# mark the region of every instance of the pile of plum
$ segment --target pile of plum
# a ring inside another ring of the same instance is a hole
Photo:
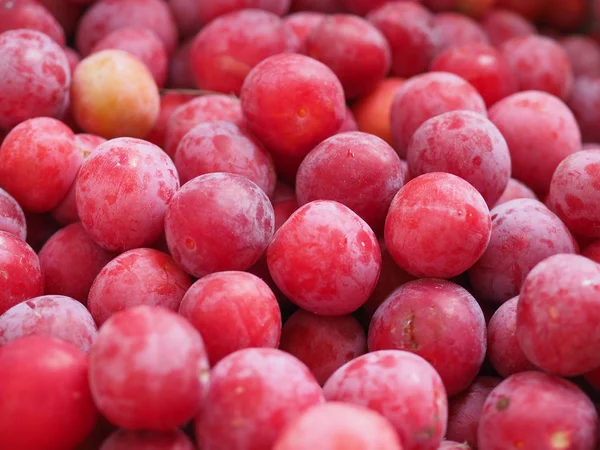
[[[599,450],[600,364],[600,1],[571,0],[0,0],[0,450]]]

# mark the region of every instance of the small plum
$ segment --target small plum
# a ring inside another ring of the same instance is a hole
[[[24,301],[12,307],[0,316],[0,346],[5,345],[14,340],[31,335],[39,335],[48,336],[64,340],[87,353],[96,337],[97,329],[93,319],[86,307],[74,299],[60,295],[45,295]]]
[[[600,287],[600,265],[589,259],[579,255],[567,254],[559,254],[550,257],[538,264],[527,276],[521,290],[517,308],[517,334],[519,343],[526,357],[535,365],[548,372],[561,376],[574,376],[581,375],[600,366],[600,356],[595,350],[600,343],[600,331],[596,326],[600,313],[598,291]]]
[[[90,352],[89,369],[89,383],[94,401],[102,414],[113,424],[132,430],[167,431],[186,423],[198,412],[207,388],[210,375],[209,365],[201,336],[187,320],[172,311],[160,307],[138,306],[114,314],[101,328]]]
[[[523,372],[509,377],[492,390],[485,401],[478,430],[478,450],[494,450],[515,447],[547,449],[571,448],[585,450],[593,450],[597,442],[598,428],[598,417],[593,403],[577,386],[566,380],[540,372]]]
[[[274,231],[274,212],[270,201],[260,187],[243,176],[227,173],[212,173],[197,177],[185,184],[175,195],[169,204],[165,219],[165,234],[169,250],[176,263],[188,273],[199,278],[211,273],[229,270],[246,270],[257,262],[266,249]]]
[[[122,50],[108,49],[92,54],[81,61],[75,71],[71,88],[71,109],[76,122],[86,132],[98,135],[108,139],[125,136],[139,138],[145,137],[153,128],[158,118],[160,107],[160,97],[156,83],[149,69],[136,57]]]
[[[249,130],[270,150],[292,157],[303,157],[317,144],[338,132],[342,125],[346,111],[345,98],[341,83],[332,71],[324,64],[306,56],[295,54],[280,54],[266,59],[255,67],[245,79],[241,94],[241,106]]]
[[[317,200],[300,207],[282,226],[273,238],[267,250],[267,259],[270,272],[276,284],[289,299],[302,308],[315,314],[336,316],[348,314],[356,310],[365,303],[375,287],[381,268],[381,254],[375,234],[363,220],[347,207],[335,201]]]
[[[490,240],[492,227],[489,209],[480,193],[467,182],[456,176],[448,173],[435,172],[419,176],[411,180],[397,193],[392,202],[386,220],[384,233],[386,246],[395,262],[404,270],[417,277],[443,278],[451,278],[460,274],[468,269],[479,259],[486,249]]]
[[[212,370],[210,383],[200,413],[196,418],[195,429],[199,447],[205,450],[233,449],[238,450],[271,450],[284,428],[308,409],[324,402],[324,396],[321,388],[304,364],[294,357],[280,350],[263,348],[253,348],[240,350],[229,355],[216,364]]]
[[[404,284],[393,292],[388,298],[376,311],[369,326],[368,345],[370,351],[387,350],[403,350],[417,354],[432,364],[442,379],[448,396],[452,396],[467,388],[477,376],[486,354],[486,322],[481,308],[467,290],[449,281],[428,279],[422,279]]]
[[[279,343],[281,332],[281,315],[276,297],[266,283],[256,276],[245,272],[227,271],[211,274],[203,277],[191,286],[182,299],[179,309],[179,314],[188,319],[203,337],[210,364],[214,365],[228,355],[240,349],[261,347],[276,348]],[[227,333],[222,332],[226,329]]]
[[[114,314],[122,310],[140,305],[158,306],[178,312],[183,297],[192,284],[189,276],[178,267],[169,255],[154,249],[144,248],[139,248],[122,253],[103,267],[96,277],[90,289],[87,304],[88,308],[94,319],[99,326]]]
[[[337,370],[329,379],[323,389],[327,402],[341,402],[364,406],[379,413],[389,420],[395,429],[405,450],[437,450],[446,431],[447,415],[447,397],[441,378],[430,364],[422,358],[414,354],[398,350],[383,350],[369,353],[354,359]]]

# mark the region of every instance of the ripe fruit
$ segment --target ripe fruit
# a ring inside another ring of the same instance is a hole
[[[239,95],[244,80],[253,67],[268,57],[281,53],[295,51],[299,43],[289,26],[273,13],[256,9],[243,9],[218,17],[203,28],[195,38],[190,55],[191,68],[198,88],[228,94]]]
[[[307,409],[324,402],[322,390],[307,368],[294,357],[278,349],[242,349],[224,358],[212,369],[210,384],[200,413],[195,422],[195,430],[199,445],[204,450],[232,449],[241,450],[267,450],[272,448],[284,427],[291,423]]]
[[[364,19],[348,14],[338,14],[326,17],[308,35],[306,43],[306,54],[311,57],[324,63],[335,73],[343,86],[346,98],[351,99],[370,92],[389,72],[391,65],[391,54],[390,47],[384,35],[374,26]]]
[[[321,200],[311,202],[299,208],[277,232],[267,249],[267,259],[270,272],[276,284],[291,301],[307,311],[322,315],[334,316],[348,314],[356,310],[366,301],[373,290],[377,281],[381,267],[381,255],[375,234],[364,221],[347,207],[334,201]]]
[[[8,130],[25,120],[40,116],[59,117],[63,114],[67,106],[71,77],[68,60],[64,52],[58,44],[45,34],[33,30],[19,29],[0,33],[0,77],[3,81],[0,85],[0,97],[2,101],[0,105],[0,129]]]
[[[131,430],[143,430],[166,431],[186,423],[198,412],[202,402],[209,376],[209,365],[201,336],[184,318],[166,309],[150,306],[138,306],[115,314],[102,326],[90,353],[90,371],[89,382],[94,400],[102,414],[112,423]]]
[[[434,16],[425,8],[418,4],[410,2],[388,2],[370,12],[367,19],[379,29],[389,42],[392,59],[392,75],[399,77],[408,77],[425,72],[436,51],[439,40],[434,27]]]
[[[470,184],[454,175],[436,172],[419,176],[408,183],[398,192],[391,204],[385,224],[385,244],[395,262],[403,269],[416,277],[450,278],[458,275],[470,268],[484,252],[489,242],[492,228],[489,210],[482,196]]]
[[[50,37],[62,48],[65,44],[65,33],[61,26],[49,11],[41,4],[34,0],[0,0],[0,33],[10,30],[27,29],[35,30],[45,34]]]
[[[269,149],[287,156],[303,157],[319,142],[337,133],[343,122],[346,111],[343,88],[335,74],[322,63],[302,55],[292,54],[282,54],[268,58],[254,68],[245,79],[241,94],[242,110],[250,131]]]
[[[281,314],[275,296],[266,283],[256,276],[245,272],[228,271],[208,275],[199,280],[188,289],[181,302],[179,313],[191,322],[194,327],[199,331],[203,338],[211,365],[215,364],[228,355],[238,350],[254,347],[267,347],[274,348],[278,346],[281,333]],[[222,333],[226,328],[227,334]]]
[[[570,382],[541,372],[524,372],[512,376],[500,383],[486,399],[478,431],[478,450],[489,450],[503,448],[510,448],[516,442],[521,442],[524,449],[531,446],[548,449],[565,448],[594,449],[597,437],[598,418],[593,404],[586,395]]]
[[[463,288],[448,281],[425,279],[406,283],[394,291],[375,313],[369,325],[368,347],[370,351],[387,350],[404,350],[417,354],[432,364],[442,379],[448,396],[453,396],[466,388],[473,382],[484,360],[486,349],[485,319],[480,307],[472,296]]]
[[[122,253],[103,267],[96,277],[90,289],[87,304],[89,310],[97,324],[101,325],[110,317],[119,311],[141,305],[158,306],[178,312],[182,298],[192,283],[188,275],[176,265],[170,256],[157,250],[145,248],[139,248]]]
[[[168,248],[176,263],[188,273],[199,278],[211,273],[229,270],[245,270],[256,263],[265,250],[274,232],[274,215],[272,206],[266,194],[254,183],[243,176],[225,173],[212,173],[195,178],[184,185],[175,195],[169,204],[165,219],[165,231]]]
[[[559,253],[577,253],[577,247],[567,228],[560,219],[540,202],[532,199],[517,199],[502,204],[492,209],[492,231],[489,244],[481,257],[469,270],[469,277],[474,294],[479,300],[500,304],[518,294],[527,275],[533,267],[546,258]]]
[[[381,414],[390,421],[400,438],[404,450],[436,450],[441,442],[446,430],[447,412],[447,399],[442,380],[432,366],[419,356],[399,350],[383,350],[369,353],[357,358],[338,369],[329,379],[323,389],[328,402],[343,402],[364,406]]]
[[[160,98],[156,82],[147,67],[139,60],[130,54],[120,50],[104,50],[89,56],[80,62],[75,71],[71,88],[71,109],[76,122],[85,131],[110,139],[124,136],[138,138],[143,138],[152,130],[158,117],[160,106]]]
[[[82,224],[90,236],[101,246],[112,251],[123,251],[153,244],[161,236],[164,227],[163,222],[167,207],[179,187],[179,180],[174,164],[160,148],[143,140],[131,138],[118,138],[100,145],[86,160],[80,170],[76,186],[77,208]]]
[[[31,335],[38,335],[54,337],[66,341],[87,353],[96,337],[97,329],[92,317],[86,308],[76,300],[60,295],[45,295],[24,301],[12,307],[0,316],[0,345],[5,345],[14,340]]]
[[[9,132],[0,147],[0,185],[19,202],[24,209],[34,212],[43,213],[52,210],[67,194],[76,177],[84,156],[76,146],[73,132],[61,122],[51,118],[40,117],[24,121]]]
[[[97,411],[92,400],[88,383],[88,359],[83,351],[64,341],[45,336],[29,336],[14,341],[0,348],[0,396],[3,400],[0,404],[0,447],[8,449],[34,449],[53,448],[62,450],[73,449],[83,442],[96,423]]]
[[[517,333],[520,346],[529,360],[537,366],[553,374],[564,376],[580,375],[600,366],[600,357],[595,350],[600,338],[600,333],[596,328],[599,298],[597,292],[600,288],[600,265],[582,256],[565,254],[559,254],[546,259],[539,264],[527,275],[521,291],[517,309]]]
[[[298,170],[296,182],[296,193],[300,205],[316,200],[333,200],[343,204],[351,209],[370,225],[377,233],[382,230],[390,203],[403,184],[404,175],[399,157],[389,145],[377,137],[362,132],[350,132],[337,134],[318,145],[306,156]],[[335,172],[335,177],[327,176]]]
[[[564,159],[557,168],[552,178],[549,194],[546,201],[548,205],[563,221],[574,234],[592,238],[600,238],[600,211],[597,207],[600,197],[598,193],[600,186],[600,151],[596,150],[578,151]]]
[[[574,116],[565,104],[557,98],[547,93],[535,91],[524,91],[507,97],[494,105],[489,111],[489,118],[498,128],[506,140],[510,151],[512,164],[512,176],[525,183],[538,194],[547,192],[553,172],[562,160],[581,148],[581,135]]]

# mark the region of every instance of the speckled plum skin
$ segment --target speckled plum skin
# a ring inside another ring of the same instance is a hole
[[[477,377],[470,387],[460,394],[449,399],[448,430],[447,428],[446,438],[458,442],[464,442],[473,449],[477,449],[477,431],[484,403],[489,394],[502,380],[501,378],[491,377]]]
[[[306,54],[311,57],[324,63],[336,74],[342,84],[347,99],[352,99],[369,92],[389,73],[391,66],[391,52],[390,47],[385,37],[373,24],[362,18],[349,14],[336,14],[329,15],[316,26],[309,35],[306,42]]]
[[[174,159],[176,155],[176,151],[181,140],[187,133],[197,125],[205,122],[222,121],[229,121],[238,124],[242,124],[243,118],[239,99],[229,96],[218,94],[211,94],[198,97],[180,106],[173,111],[167,123],[163,148],[168,155]]]
[[[350,404],[335,402],[328,403],[311,408],[284,430],[273,447],[274,450],[309,450],[317,448],[321,450],[338,450],[350,448],[354,450],[403,450],[399,439],[393,427],[384,417],[366,408]]]
[[[197,86],[202,89],[229,94],[239,95],[244,80],[252,68],[267,58],[274,55],[297,50],[299,42],[290,27],[277,15],[267,11],[256,9],[242,9],[219,17],[204,27],[195,38],[190,55],[190,62]]]
[[[27,336],[0,347],[0,395],[3,400],[0,404],[0,447],[8,449],[42,449],[51,448],[59,450],[73,449],[83,442],[94,427],[98,414],[90,393],[88,382],[88,359],[84,352],[72,345],[61,340],[45,336]]]
[[[590,399],[571,382],[540,372],[525,372],[511,376],[505,380],[490,393],[485,402],[478,431],[478,450],[502,450],[515,447],[549,450],[564,448],[587,450],[594,450],[597,439],[598,418],[593,404]]]
[[[159,115],[152,130],[144,139],[164,149],[165,147],[165,141],[168,123],[171,116],[176,109],[194,99],[194,96],[186,93],[169,92],[162,95],[160,101],[160,110]]]
[[[23,209],[42,214],[53,209],[67,194],[77,175],[78,170],[83,160],[82,154],[76,147],[73,132],[60,121],[46,116],[25,120],[9,132],[0,147],[0,186],[16,199]]]
[[[586,150],[574,153],[561,162],[553,175],[548,196],[546,202],[550,209],[554,211],[574,234],[591,238],[600,238],[600,209],[598,205],[600,201],[600,150]]]
[[[95,278],[101,270],[116,254],[104,249],[94,242],[80,223],[74,223],[58,231],[50,237],[39,252],[40,265],[44,278],[44,293],[49,294],[55,294],[67,296],[75,299],[86,305],[89,291]]]
[[[85,161],[81,168],[77,179],[76,190],[77,209],[84,228],[99,245],[111,251],[121,251],[151,245],[159,238],[163,231],[163,222],[167,207],[179,187],[179,181],[175,166],[165,153],[158,147],[148,142],[133,138],[117,138],[109,141],[99,146]]]
[[[499,8],[490,10],[481,20],[481,24],[489,39],[492,45],[498,46],[512,38],[533,35],[538,33],[532,23],[519,14],[508,9]]]
[[[44,281],[38,257],[31,247],[13,234],[2,231],[0,231],[0,275],[0,314],[2,314],[10,308],[22,301],[42,295],[44,290]]]
[[[131,54],[119,49],[106,49],[90,55],[81,61],[75,69],[70,93],[71,111],[78,126],[88,133],[96,134],[108,139],[120,137],[143,138],[151,132],[157,120],[160,109],[160,97],[158,88],[150,70],[144,63]]]
[[[596,350],[600,344],[600,331],[597,326],[600,316],[599,298],[600,284],[600,265],[582,256],[565,254],[559,254],[546,259],[535,267],[528,275],[522,287],[517,309],[517,334],[520,345],[528,359],[537,366],[551,373],[561,376],[571,376],[580,375],[600,366],[600,356]]]
[[[23,29],[35,30],[45,34],[50,37],[61,47],[65,47],[65,34],[63,29],[50,12],[43,5],[36,1],[28,0],[0,0],[0,34],[10,30]]]
[[[0,97],[2,101],[0,105],[0,129],[7,130],[28,119],[41,116],[52,117],[59,117],[65,110],[68,102],[69,86],[71,82],[71,77],[68,60],[63,50],[46,34],[34,30],[20,29],[1,32],[0,41],[0,77],[3,81],[0,85]]]
[[[208,275],[195,282],[185,294],[179,309],[179,314],[188,319],[202,335],[211,366],[215,364],[231,353],[246,348],[277,348],[280,339],[282,326],[281,314],[275,295],[264,281],[249,272],[227,271]]]
[[[124,252],[108,263],[97,275],[91,287],[88,298],[87,306],[97,324],[101,325],[111,316],[121,310],[141,305],[160,306],[177,312],[183,297],[192,284],[191,279],[183,270],[179,268],[168,254],[150,248],[140,248]]]
[[[446,431],[447,413],[447,396],[441,379],[433,367],[422,358],[411,353],[397,350],[384,350],[369,353],[353,360],[340,368],[332,375],[323,388],[327,401],[338,401],[365,406],[381,414],[391,422],[398,434],[404,450],[437,450]]]
[[[201,411],[196,420],[195,429],[199,447],[205,450],[270,450],[283,429],[306,410],[325,401],[321,388],[309,371],[299,360],[279,349],[241,349],[223,359],[211,371],[211,381]]]
[[[159,432],[153,431],[132,431],[120,429],[109,436],[103,443],[99,450],[197,450],[191,440],[181,430],[177,429]]]
[[[144,63],[152,75],[158,87],[160,88],[164,87],[167,77],[169,60],[167,52],[163,43],[154,31],[148,28],[134,27],[123,27],[115,30],[109,33],[95,44],[90,53],[96,53],[103,50],[114,49],[126,51]]]
[[[0,346],[19,338],[30,335],[45,335],[61,339],[72,344],[87,353],[96,337],[97,329],[92,317],[86,308],[79,302],[69,297],[58,295],[44,295],[17,304],[0,316]]]
[[[558,42],[550,38],[537,35],[512,38],[502,44],[501,50],[517,79],[520,92],[532,90],[547,92],[563,100],[567,99],[573,86],[574,76],[568,55]]]
[[[494,205],[506,188],[511,170],[511,163],[509,150],[505,140],[495,125],[482,115],[471,111],[452,111],[432,118],[423,123],[414,133],[407,150],[407,161],[412,177],[432,172],[443,172],[455,174],[467,181],[479,191],[490,207]]]
[[[112,423],[131,430],[142,430],[167,431],[188,422],[198,411],[209,380],[209,365],[201,336],[187,320],[175,313],[161,307],[138,306],[115,314],[102,326],[90,353],[90,386],[95,403],[104,416]]]
[[[471,450],[472,446],[471,448],[467,443],[460,443],[458,442],[445,440],[441,444],[438,450]]]
[[[375,287],[381,268],[381,254],[375,234],[361,218],[345,206],[337,202],[325,200],[318,200],[300,207],[277,232],[267,250],[267,259],[270,272],[276,284],[287,297],[303,309],[321,315],[343,315],[351,313],[365,303]]]
[[[583,76],[576,78],[568,104],[578,123],[581,130],[582,136],[584,142],[600,142],[600,127],[597,126],[600,122],[600,77],[591,77]]]
[[[308,154],[299,167],[296,180],[296,194],[300,205],[316,200],[332,200],[342,203],[351,209],[370,225],[373,230],[381,233],[388,210],[392,200],[403,184],[404,173],[399,157],[386,142],[375,136],[360,132],[339,133],[327,139],[317,146]]]
[[[567,228],[554,213],[539,201],[531,199],[517,199],[502,204],[492,209],[492,230],[490,242],[482,256],[469,271],[469,277],[475,297],[479,300],[500,304],[518,294],[527,275],[534,266],[547,257],[560,253],[577,253],[577,246]]]
[[[398,90],[391,109],[391,129],[394,146],[400,157],[405,157],[411,139],[416,130],[427,120],[440,114],[456,110],[467,110],[475,112],[487,117],[485,102],[475,88],[463,79],[456,75],[443,72],[431,72],[408,79]]]
[[[79,23],[75,39],[77,48],[82,55],[87,56],[97,42],[116,29],[127,27],[133,27],[147,28],[153,30],[163,42],[168,53],[172,53],[176,46],[178,37],[176,24],[166,2],[159,0],[102,0],[96,2],[86,12]]]
[[[471,18],[464,15],[452,12],[442,12],[435,15],[434,20],[434,29],[437,34],[438,44],[438,52],[454,47],[457,47],[469,44],[485,44],[489,43],[487,35],[479,23]]]
[[[467,182],[452,174],[434,172],[414,178],[401,189],[392,201],[385,224],[385,240],[386,246],[395,262],[403,269],[416,277],[450,278],[458,275],[470,268],[484,252],[489,242],[492,228],[489,210],[481,194]]]
[[[448,396],[452,396],[467,388],[477,376],[486,354],[486,322],[481,308],[467,290],[458,285],[448,281],[431,279],[424,279],[406,283],[394,291],[375,313],[369,325],[368,342],[369,351],[388,350],[403,350],[417,354],[432,364],[442,379]]]
[[[272,205],[267,196],[260,187],[243,176],[225,173],[214,173],[200,176],[185,184],[176,194],[170,204],[165,219],[165,234],[169,250],[177,264],[190,274],[199,278],[210,273],[228,270],[245,270],[256,263],[265,250],[274,232],[274,214]]]
[[[7,192],[0,188],[0,231],[4,231],[13,234],[23,240],[26,240],[27,234],[27,226],[25,216],[23,210],[17,201]]]
[[[521,182],[511,177],[508,181],[507,186],[502,195],[498,200],[494,206],[494,207],[512,200],[524,198],[539,200],[537,196],[531,189]]]
[[[233,173],[244,176],[258,185],[269,197],[273,197],[276,181],[276,173],[272,158],[251,135],[234,123],[222,121],[198,124],[183,137],[179,143],[174,160],[182,184],[198,176],[209,173],[222,172]]]
[[[518,373],[531,370],[536,370],[536,367],[528,360],[520,346],[517,335],[517,308],[519,297],[515,297],[502,304],[494,314],[488,324],[488,352],[487,356],[493,367],[503,378]]]
[[[502,54],[495,48],[487,44],[480,44],[476,43],[450,48],[438,54],[431,64],[430,70],[453,73],[462,77],[474,86],[480,94],[488,107],[517,91],[517,80],[510,67]]]
[[[391,49],[392,61],[391,71],[394,76],[401,77],[410,77],[426,71],[435,53],[438,42],[437,35],[434,29],[434,16],[425,8],[418,4],[410,2],[387,2],[378,8],[371,11],[367,17],[383,34],[388,41]]]
[[[325,139],[337,133],[342,125],[346,112],[345,98],[341,83],[332,71],[324,64],[306,56],[295,54],[280,54],[268,58],[256,66],[247,76],[241,89],[241,106],[249,130],[269,149],[285,155],[300,158],[305,156],[312,148]]]
[[[297,310],[285,323],[281,335],[280,349],[289,353],[301,360],[311,371],[319,383],[323,385],[336,370],[353,359],[367,352],[367,341],[365,331],[357,320],[351,316],[319,316],[303,310]]]

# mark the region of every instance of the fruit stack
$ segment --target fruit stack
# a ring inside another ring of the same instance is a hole
[[[600,31],[600,1],[571,0],[0,0],[0,450],[593,450],[600,449],[596,406],[600,404]]]

